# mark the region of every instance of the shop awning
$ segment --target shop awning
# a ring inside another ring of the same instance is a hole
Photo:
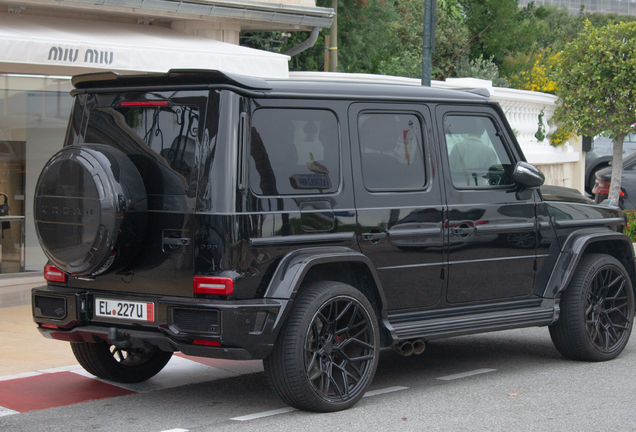
[[[65,75],[110,70],[123,73],[156,72],[166,72],[171,69],[213,69],[261,77],[284,78],[288,76],[288,56],[249,48],[186,34],[157,26],[140,25],[9,14],[2,13],[0,17],[0,73],[19,73]]]

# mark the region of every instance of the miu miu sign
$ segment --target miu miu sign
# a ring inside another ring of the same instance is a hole
[[[81,50],[77,48],[65,48],[54,46],[52,46],[49,51],[48,57],[48,61],[60,63],[76,63],[79,57],[81,62],[82,56],[79,54],[83,54],[83,60],[84,64],[100,64],[109,65],[113,63],[114,55],[114,51],[107,51],[92,49]]]

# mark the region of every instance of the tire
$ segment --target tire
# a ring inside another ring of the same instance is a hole
[[[612,256],[600,254],[591,254],[583,256],[567,289],[563,294],[560,302],[561,310],[559,319],[549,327],[551,337],[558,351],[566,358],[584,361],[604,361],[613,359],[620,354],[628,342],[632,328],[634,313],[634,293],[630,278],[623,265]]]
[[[147,349],[130,348],[125,350],[121,350],[105,342],[92,343],[82,342],[80,343],[71,343],[72,351],[80,365],[88,372],[100,378],[121,383],[138,383],[146,380],[154,376],[162,370],[171,358],[173,352],[164,352],[157,348]]]
[[[127,267],[137,255],[145,238],[147,222],[147,197],[143,180],[134,164],[121,150],[105,145],[87,144],[80,146],[68,146],[56,153],[46,164],[38,180],[35,191],[34,208],[34,219],[37,236],[44,252],[53,265],[68,274],[80,277],[94,277]]]
[[[349,285],[336,282],[319,282],[311,285],[297,297],[286,323],[278,336],[274,349],[264,361],[265,374],[271,386],[288,405],[304,410],[320,412],[331,412],[347,409],[359,401],[372,381],[377,367],[379,347],[379,331],[377,319],[370,303],[362,293]]]

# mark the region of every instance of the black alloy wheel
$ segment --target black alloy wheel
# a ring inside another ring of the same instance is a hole
[[[583,257],[569,287],[564,294],[561,302],[562,314],[558,321],[550,326],[550,333],[557,349],[566,357],[577,360],[600,361],[613,359],[620,354],[628,342],[632,329],[634,314],[634,293],[630,279],[623,265],[616,259],[608,255],[590,254]]]
[[[600,351],[608,353],[615,349],[628,336],[631,325],[631,308],[626,289],[626,276],[613,267],[606,267],[597,272],[588,291],[585,306],[586,322],[588,334],[593,345]]]
[[[281,331],[273,351],[264,361],[265,370],[268,381],[285,402],[294,407],[310,411],[327,412],[342,410],[354,405],[363,395],[374,376],[378,361],[379,343],[378,323],[373,309],[368,300],[362,293],[351,286],[335,282],[319,282],[308,287],[296,300],[285,327]]]
[[[333,299],[322,306],[321,310],[316,313],[305,338],[305,368],[308,379],[316,393],[325,400],[335,402],[346,401],[355,395],[365,383],[364,379],[367,372],[373,365],[375,348],[374,344],[371,318],[362,307],[358,301],[350,297],[342,296]]]
[[[152,377],[161,371],[171,358],[173,352],[164,352],[155,347],[151,348],[118,348],[105,342],[91,343],[82,342],[80,343],[71,343],[72,350],[80,365],[88,372],[100,378],[123,383],[135,383],[142,382]]]

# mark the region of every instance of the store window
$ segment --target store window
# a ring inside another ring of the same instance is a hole
[[[69,93],[72,88],[69,77],[61,77],[0,74],[0,226],[1,230],[0,255],[0,273],[14,273],[31,270],[41,271],[46,260],[37,240],[33,223],[33,192],[40,172],[47,160],[62,147],[72,101]]]

